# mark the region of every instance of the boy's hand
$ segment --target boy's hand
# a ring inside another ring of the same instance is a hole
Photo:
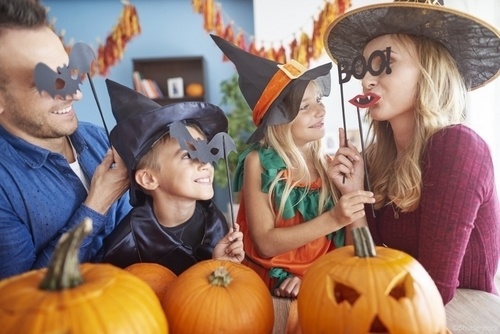
[[[245,256],[245,253],[243,247],[243,233],[239,229],[239,225],[235,223],[235,229],[231,228],[228,234],[222,239],[218,242],[214,249],[212,257],[219,260],[226,260],[238,263],[241,263]]]

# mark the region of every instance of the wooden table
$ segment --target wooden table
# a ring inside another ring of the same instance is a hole
[[[447,319],[447,328],[454,334],[476,334],[500,333],[500,297],[481,291],[465,289],[457,289],[455,296],[445,307]],[[285,332],[291,300],[283,298],[273,298],[274,309],[275,313],[275,324],[273,334],[284,334]]]
[[[455,294],[454,298],[445,306],[447,318],[447,327],[453,334],[466,333],[479,333],[484,334],[491,333],[500,334],[500,297],[492,294],[487,293],[482,291],[465,289],[458,289]]]

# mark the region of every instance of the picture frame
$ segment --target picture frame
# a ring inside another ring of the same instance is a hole
[[[174,77],[176,78],[171,78],[167,79],[168,97],[172,99],[181,98],[185,97],[184,96],[184,89],[183,78],[181,77]]]

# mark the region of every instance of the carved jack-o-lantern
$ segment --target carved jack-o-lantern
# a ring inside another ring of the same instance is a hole
[[[404,252],[384,247],[374,247],[368,228],[353,229],[354,246],[348,246],[337,249],[325,255],[314,263],[304,276],[298,298],[298,313],[302,333],[446,333],[446,317],[442,299],[433,281],[421,264]]]

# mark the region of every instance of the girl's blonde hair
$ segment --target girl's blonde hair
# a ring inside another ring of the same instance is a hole
[[[367,160],[371,185],[376,199],[375,207],[380,208],[388,202],[393,202],[404,212],[414,211],[419,205],[422,188],[422,172],[420,164],[426,146],[431,136],[437,131],[449,125],[460,123],[465,118],[466,95],[467,91],[462,77],[453,58],[443,45],[427,38],[401,34],[396,34],[395,41],[411,56],[415,57],[416,63],[420,70],[420,75],[415,94],[414,119],[415,124],[411,142],[407,148],[398,155],[391,126],[388,121],[379,121],[371,120],[370,128],[371,140],[367,150]]]
[[[289,173],[293,170],[293,177],[286,177],[285,171],[280,171],[271,184],[268,195],[270,206],[274,207],[273,201],[274,197],[274,190],[279,181],[284,180],[285,186],[281,200],[276,215],[276,221],[282,217],[286,200],[289,196],[292,190],[300,184],[307,184],[304,196],[310,191],[309,185],[312,181],[309,173],[306,159],[296,145],[291,130],[293,121],[288,123],[279,125],[268,126],[265,131],[264,137],[260,142],[265,147],[270,147],[274,149],[283,160]],[[318,215],[326,211],[328,202],[331,198],[335,203],[339,197],[339,193],[327,175],[326,171],[327,167],[326,155],[323,152],[321,139],[311,143],[311,162],[318,173],[322,183],[320,193],[318,206],[319,210]],[[294,89],[284,98],[283,103],[285,110],[299,110],[301,99],[296,96],[305,93],[302,86],[302,90],[300,86]],[[295,205],[299,203],[292,203]]]

